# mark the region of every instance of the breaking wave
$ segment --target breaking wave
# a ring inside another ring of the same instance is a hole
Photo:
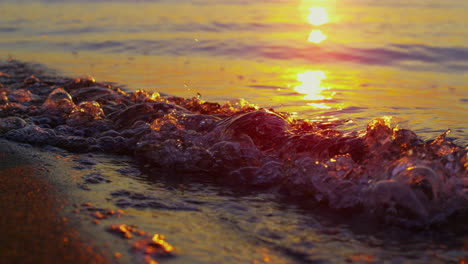
[[[399,128],[397,123],[388,116],[369,121],[366,131],[342,132],[332,125],[292,118],[289,114],[260,108],[240,99],[223,104],[205,102],[198,98],[182,98],[143,91],[125,92],[110,83],[98,82],[91,78],[64,78],[47,75],[33,65],[12,61],[0,66],[0,137],[36,145],[49,145],[75,152],[101,152],[128,155],[132,156],[146,168],[167,169],[200,177],[214,178],[222,184],[254,189],[274,190],[289,197],[295,197],[336,210],[341,210],[355,214],[369,214],[387,224],[395,224],[407,227],[423,227],[442,222],[454,214],[468,212],[468,149],[457,145],[446,138],[447,132],[428,142],[421,140],[413,131]]]

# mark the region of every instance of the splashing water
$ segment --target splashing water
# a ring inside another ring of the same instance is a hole
[[[395,125],[395,120],[386,117],[373,120],[369,123],[366,131],[345,133],[320,123],[292,118],[290,115],[260,108],[241,100],[230,102],[223,105],[203,101],[199,98],[188,99],[139,91],[127,93],[107,83],[100,83],[91,78],[73,79],[46,76],[34,71],[29,65],[13,61],[2,66],[0,116],[0,135],[5,138],[37,145],[50,145],[76,152],[101,152],[131,155],[146,168],[171,169],[181,173],[190,173],[195,177],[215,178],[222,184],[265,190],[274,189],[289,197],[298,197],[306,201],[323,205],[334,210],[347,210],[357,214],[370,214],[379,221],[409,227],[422,227],[445,221],[452,214],[466,211],[468,207],[468,150],[446,139],[447,132],[430,142],[424,142],[412,131]]]

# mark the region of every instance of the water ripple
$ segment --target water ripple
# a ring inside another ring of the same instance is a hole
[[[261,58],[275,60],[293,60],[304,61],[314,64],[321,63],[348,62],[366,65],[376,65],[405,67],[411,70],[427,70],[453,72],[461,72],[468,71],[468,47],[437,47],[425,45],[400,45],[395,44],[380,48],[359,48],[345,45],[324,47],[305,45],[298,43],[292,43],[288,45],[263,43],[259,41],[247,42],[243,40],[199,40],[192,38],[174,38],[170,39],[147,40],[149,39],[92,41],[86,42],[67,41],[59,42],[23,40],[10,43],[6,42],[0,43],[0,46],[13,45],[17,47],[28,48],[53,47],[69,49],[72,51],[100,51],[108,53],[116,53],[127,52],[132,54],[155,55],[191,56],[197,54],[211,57],[218,56],[237,58]]]

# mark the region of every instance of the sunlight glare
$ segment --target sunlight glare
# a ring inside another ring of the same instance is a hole
[[[323,34],[321,30],[314,30],[309,34],[308,41],[317,44],[325,40],[328,37],[324,34]]]
[[[307,103],[307,105],[311,106],[316,109],[331,109],[331,107],[326,105],[322,103]]]
[[[297,80],[303,84],[295,87],[295,89],[298,93],[305,94],[305,99],[310,100],[322,100],[326,99],[324,95],[319,94],[324,90],[329,89],[321,86],[322,80],[326,78],[324,71],[306,71],[297,74]]]
[[[329,22],[329,17],[326,9],[322,7],[313,7],[309,8],[309,10],[310,12],[307,19],[308,19],[309,23],[315,26],[317,26],[325,24]]]

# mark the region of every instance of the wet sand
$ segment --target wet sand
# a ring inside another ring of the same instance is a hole
[[[111,259],[106,252],[93,246],[81,232],[70,224],[73,220],[70,215],[66,215],[64,209],[67,203],[66,197],[60,192],[60,186],[54,186],[51,180],[51,172],[39,157],[40,155],[33,150],[29,153],[24,153],[25,148],[19,146],[15,143],[1,140],[0,145],[0,235],[0,263],[110,263]]]

